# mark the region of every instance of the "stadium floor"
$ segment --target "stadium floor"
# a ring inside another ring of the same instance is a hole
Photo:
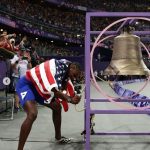
[[[63,112],[62,117],[62,135],[68,137],[74,138],[73,143],[66,145],[60,145],[55,142],[54,137],[54,129],[52,121],[52,115],[51,117],[52,112],[47,108],[40,106],[38,108],[38,117],[34,124],[31,132],[27,142],[25,146],[24,150],[85,150],[85,144],[83,140],[83,136],[80,135],[83,130],[84,126],[84,111],[80,112],[76,112],[75,107],[71,104],[68,113]],[[95,124],[94,128],[96,132],[150,132],[150,116],[146,114],[135,114],[131,115],[119,114],[111,115],[105,114],[107,115],[96,115],[94,119]],[[96,136],[92,135],[91,138],[91,150],[150,150],[150,136],[129,136],[131,135],[123,136]],[[18,138],[21,124],[25,117],[25,113],[22,111],[14,115],[14,120],[10,121],[0,121],[0,150],[17,150]],[[122,109],[115,104],[109,103],[93,103],[90,108],[99,109]],[[103,96],[99,94],[92,86],[91,91],[92,98],[102,98]],[[116,96],[112,90],[109,86],[102,82],[102,88],[106,90],[107,88],[107,92],[114,96]],[[135,83],[127,86],[132,89],[137,90],[137,87],[141,87],[143,83]],[[150,85],[148,85],[141,94],[149,95]],[[84,100],[77,106],[78,110],[83,108]]]

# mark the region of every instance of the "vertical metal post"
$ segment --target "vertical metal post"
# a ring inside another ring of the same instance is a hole
[[[85,81],[86,87],[85,95],[86,103],[85,101],[86,107],[85,105],[86,109],[86,117],[85,115],[86,119],[85,117],[86,121],[86,146],[85,144],[86,150],[90,150],[90,58],[91,60],[90,55],[90,16],[87,12],[86,14],[86,30],[85,45],[85,65],[86,83]]]

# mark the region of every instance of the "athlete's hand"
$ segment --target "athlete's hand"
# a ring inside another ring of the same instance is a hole
[[[78,104],[80,102],[81,98],[81,96],[75,95],[75,96],[70,99],[72,99],[71,102],[73,104]]]

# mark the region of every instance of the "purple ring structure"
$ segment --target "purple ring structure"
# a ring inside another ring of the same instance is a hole
[[[99,35],[96,40],[94,44],[93,45],[91,53],[91,65],[90,63],[91,69],[91,75],[93,79],[95,85],[98,91],[109,100],[110,100],[110,102],[117,104],[117,105],[127,109],[138,109],[142,110],[148,108],[150,108],[150,106],[142,107],[129,106],[124,104],[123,103],[114,101],[114,100],[111,96],[107,95],[107,93],[103,91],[101,87],[97,84],[93,71],[93,54],[96,47],[101,43],[103,39],[101,41],[100,39],[103,34],[110,28],[116,24],[121,22],[124,21],[134,19],[146,20],[150,22],[150,19],[149,18],[141,17],[126,17],[128,18],[123,18],[116,21],[107,26]],[[142,88],[137,91],[139,92],[137,92],[133,95],[132,96],[136,95],[144,89],[148,83],[150,79],[150,75],[148,79],[145,83]],[[129,97],[125,97],[128,99],[129,99]]]
[[[91,65],[89,60],[91,59],[90,48],[91,43],[90,40],[90,35],[93,34],[98,34],[102,31],[91,31],[90,29],[91,21],[91,17],[124,17],[133,18],[131,19],[138,17],[150,17],[150,13],[148,12],[89,12],[87,13],[86,14],[86,25],[85,52],[85,75],[86,73],[85,82],[86,86],[85,95],[85,108],[86,106],[85,115],[85,120],[86,138],[85,149],[88,150],[90,150],[90,114],[150,114],[150,110],[149,109],[145,110],[122,110],[118,109],[120,110],[113,109],[115,110],[96,110],[92,109],[91,111],[90,104],[92,102],[108,102],[108,99],[91,99],[90,94],[90,84],[91,86],[90,79],[90,69],[92,68],[88,67]],[[150,131],[148,132],[133,132],[127,133],[129,132],[109,133],[103,132],[99,133],[95,133],[95,135],[137,135],[150,135]],[[137,34],[142,34],[140,35],[150,34],[150,31],[137,31],[136,35]],[[113,32],[110,34],[115,34],[118,32],[116,31],[108,31],[104,33],[106,34],[105,35],[110,33],[107,32]],[[97,39],[95,43],[99,43]],[[145,20],[150,21],[150,19],[146,18],[148,19]],[[148,99],[145,101],[150,101],[150,99]],[[129,102],[125,99],[124,101],[125,101]],[[105,29],[107,30],[106,27]]]

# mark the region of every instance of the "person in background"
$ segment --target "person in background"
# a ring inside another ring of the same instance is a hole
[[[10,43],[10,39],[14,38],[13,39],[17,36],[16,35],[15,33],[11,34],[8,34],[6,30],[4,30],[2,34],[0,36],[0,47],[8,51],[14,51],[14,48],[11,42]]]
[[[16,85],[20,77],[24,76],[25,75],[27,70],[32,68],[31,59],[30,55],[27,53],[25,48],[21,48],[23,49],[20,49],[16,55],[14,55],[14,57],[10,60],[12,69],[13,86],[15,91],[15,112],[17,112],[19,108],[19,99],[17,94],[16,93]]]

